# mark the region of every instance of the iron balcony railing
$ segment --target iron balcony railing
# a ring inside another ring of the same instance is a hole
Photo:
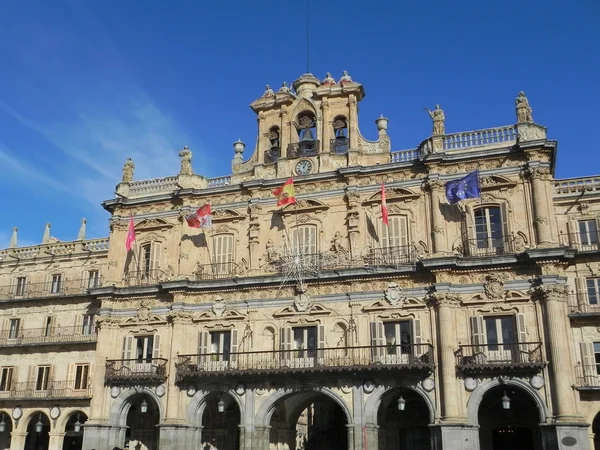
[[[494,344],[478,345],[461,345],[455,354],[457,367],[464,372],[510,371],[534,371],[539,370],[545,366],[542,354],[542,342],[524,342],[522,343]]]
[[[168,360],[161,358],[144,358],[140,359],[131,359],[109,360],[106,361],[105,379],[107,384],[113,384],[134,382],[139,383],[163,383],[166,379],[166,371]]]
[[[166,272],[160,269],[151,269],[149,270],[131,271],[126,273],[123,278],[123,282],[125,286],[147,286],[156,285],[162,282],[167,281],[168,277]]]
[[[569,314],[600,314],[600,296],[594,291],[590,294],[586,292],[582,293],[571,293],[568,297]]]
[[[67,398],[91,398],[91,385],[89,380],[81,384],[76,390],[76,383],[73,379],[69,381],[48,381],[45,386],[35,382],[29,382],[13,383],[9,390],[0,391],[0,399],[5,400],[9,399],[20,400],[36,399],[37,400],[53,400]]]
[[[264,164],[274,164],[277,160],[281,158],[281,149],[277,147],[274,147],[270,149],[265,151],[264,152]]]
[[[312,156],[319,154],[320,150],[320,140],[313,140],[311,141],[303,141],[296,143],[289,143],[287,150],[287,158],[296,158]]]
[[[344,137],[338,137],[330,140],[330,152],[337,154],[346,154],[348,151],[350,146],[350,142],[348,138]]]
[[[579,389],[600,389],[600,364],[586,365],[578,364],[575,368],[576,380],[575,387]]]
[[[56,327],[52,326],[44,328],[28,329],[19,329],[15,331],[7,330],[0,331],[0,347],[24,346],[33,345],[73,344],[82,343],[92,343],[97,341],[97,336],[96,331],[93,325],[86,326],[83,325],[75,327]]]
[[[414,344],[325,348],[267,351],[234,352],[203,354],[179,355],[177,365],[177,380],[182,381],[188,378],[219,375],[244,375],[311,372],[347,372],[389,370],[418,370],[429,371],[433,369],[433,346],[428,344]]]
[[[463,243],[461,251],[462,255],[466,257],[488,257],[505,255],[519,253],[525,251],[524,243],[520,249],[520,245],[515,243],[515,239],[511,236],[496,238],[485,238],[463,239]]]
[[[600,250],[600,237],[598,231],[586,231],[588,232],[565,233],[560,233],[559,238],[559,242],[561,246],[576,250],[579,252],[596,252]]]
[[[395,267],[415,263],[417,259],[417,253],[416,248],[412,245],[405,245],[403,246],[398,246],[374,248],[369,248],[363,258],[365,265],[373,267]]]
[[[71,280],[62,278],[58,281],[32,282],[27,281],[19,282],[16,278],[14,283],[10,285],[0,286],[0,300],[38,298],[46,297],[65,296],[86,295],[89,289],[102,286],[102,282],[100,278],[91,279],[77,279]]]
[[[205,280],[226,279],[235,277],[240,274],[240,266],[233,262],[228,262],[224,263],[217,263],[201,265],[197,265],[194,274],[196,280]]]

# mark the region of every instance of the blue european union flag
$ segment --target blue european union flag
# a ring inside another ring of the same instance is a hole
[[[445,186],[446,192],[446,196],[450,204],[454,204],[462,200],[470,198],[479,198],[481,194],[479,184],[478,171],[474,171],[460,179],[447,182]]]

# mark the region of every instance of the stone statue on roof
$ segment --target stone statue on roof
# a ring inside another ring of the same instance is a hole
[[[445,135],[445,114],[438,103],[433,111],[432,111],[427,108],[425,108],[429,115],[433,121],[433,136]]]
[[[266,89],[263,95],[263,97],[270,97],[274,96],[274,92],[270,85],[266,85]]]
[[[327,72],[326,75],[325,80],[324,78],[320,85],[331,85],[336,84],[336,82],[334,78],[332,76],[330,72]],[[345,73],[347,73],[346,71]]]
[[[192,157],[192,153],[187,146],[183,146],[185,147],[178,153],[181,159],[181,164],[180,175],[192,175],[192,167],[191,163]]]
[[[528,100],[523,91],[521,91],[518,96],[515,100],[515,104],[517,119],[517,123],[533,123],[532,113],[532,109],[529,104]]]
[[[290,88],[288,87],[286,82],[284,81],[278,92],[281,93],[290,93]]]
[[[351,83],[353,82],[351,76],[347,73],[349,72],[345,70],[343,71],[343,75],[340,79],[340,84],[347,83]]]
[[[122,183],[131,183],[133,180],[133,178],[135,166],[131,158],[127,158],[127,159],[123,167],[122,179]]]

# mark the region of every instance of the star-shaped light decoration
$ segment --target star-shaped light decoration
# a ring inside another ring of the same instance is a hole
[[[276,263],[284,277],[279,287],[277,297],[282,290],[288,283],[293,282],[298,290],[305,289],[305,279],[308,277],[318,277],[321,272],[321,255],[308,252],[306,247],[300,246],[295,246],[291,248],[286,247],[283,252],[279,257]]]

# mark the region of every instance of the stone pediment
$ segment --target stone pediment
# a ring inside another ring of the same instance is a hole
[[[173,224],[170,223],[163,219],[157,218],[153,218],[149,219],[144,219],[135,225],[135,231],[148,230],[167,229],[173,227]]]
[[[510,189],[515,187],[517,183],[503,176],[497,175],[488,175],[480,177],[480,185],[482,190]]]
[[[273,317],[288,317],[304,315],[331,315],[332,311],[320,304],[311,304],[303,311],[298,311],[296,307],[293,305],[288,306],[273,314]]]
[[[420,194],[405,188],[386,188],[386,202],[389,204],[398,201],[403,201],[408,202],[416,200],[420,197]],[[379,190],[363,203],[363,205],[368,206],[381,203],[381,190]]]
[[[284,215],[295,214],[296,212],[301,213],[318,213],[323,212],[329,209],[329,206],[315,199],[301,199],[303,200],[298,200],[296,204],[292,204],[288,205],[281,209],[280,214]]]
[[[232,321],[241,320],[245,319],[245,315],[242,314],[237,311],[233,310],[226,310],[219,314],[216,314],[213,310],[207,311],[197,315],[195,313],[191,318],[193,322],[202,322],[219,320],[222,321]]]
[[[373,312],[392,311],[396,311],[400,309],[411,309],[425,306],[424,302],[414,297],[403,297],[401,302],[396,305],[391,304],[385,300],[380,300],[368,306],[363,307],[362,310],[364,312]]]
[[[217,209],[212,211],[212,218],[213,222],[217,223],[226,222],[231,222],[235,223],[244,220],[245,217],[239,213],[233,210],[229,209]]]

